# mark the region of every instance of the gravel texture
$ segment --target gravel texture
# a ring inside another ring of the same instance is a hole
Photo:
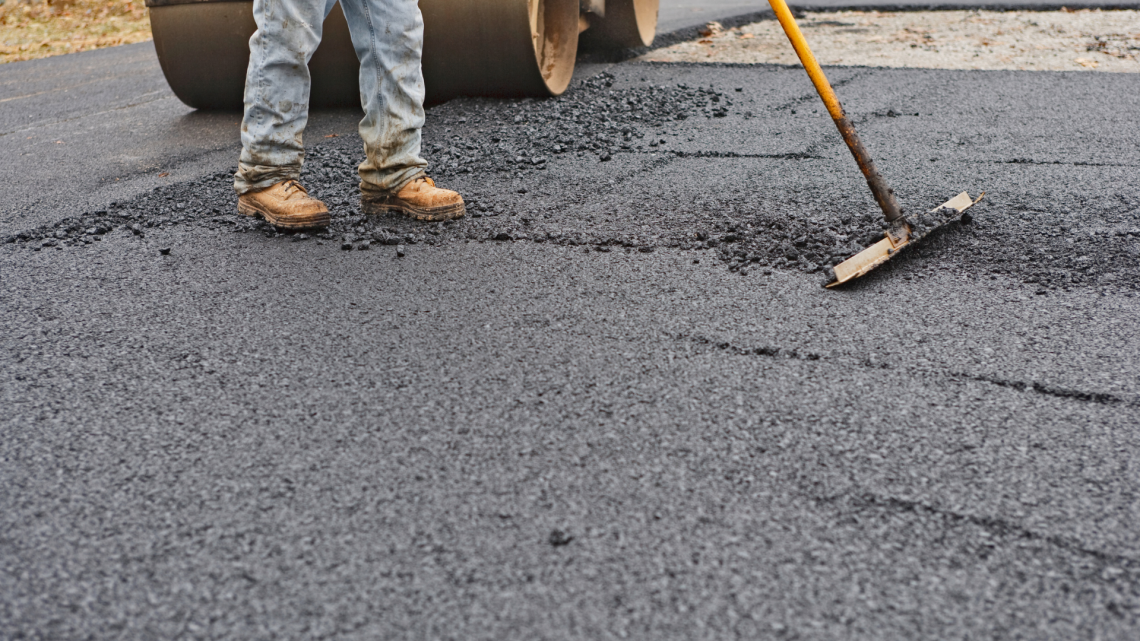
[[[1083,70],[1132,73],[1140,72],[1140,11],[1087,9],[1054,11],[985,11],[981,10],[804,12],[797,20],[820,64],[832,65],[953,69],[1026,70],[1046,71]],[[712,22],[697,39],[655,50],[645,55],[645,60],[667,62],[697,62],[798,64],[798,60],[778,22],[770,19],[729,29]]]
[[[11,231],[0,259],[0,638],[347,638],[536,639],[1133,638],[1140,625],[1139,335],[1136,331],[1140,145],[1132,74],[843,69],[832,75],[865,141],[908,211],[925,211],[963,190],[988,192],[969,224],[944,227],[882,270],[839,292],[818,288],[819,266],[879,232],[879,215],[849,155],[798,68],[631,63],[548,101],[463,100],[432,108],[426,133],[434,176],[470,197],[472,217],[442,226],[359,215],[354,184],[359,140],[313,135],[304,182],[331,206],[335,223],[329,234],[281,234],[235,213],[228,166],[218,163],[204,178],[160,187],[101,209]]]
[[[424,226],[395,217],[369,218],[359,212],[355,173],[360,141],[354,136],[323,138],[310,150],[302,181],[336,213],[331,229],[313,236],[346,249],[363,249],[366,242],[439,244],[448,240],[525,240],[565,245],[646,250],[663,247],[712,252],[733,269],[793,268],[807,273],[822,272],[882,237],[883,223],[841,142],[816,97],[770,91],[764,76],[794,74],[769,68],[750,72],[727,67],[681,67],[640,64],[586,78],[560,99],[544,100],[461,99],[433,108],[425,152],[441,185],[459,188],[468,201],[469,220]],[[1110,149],[1091,150],[1061,161],[1047,141],[1038,143],[1046,158],[1024,157],[1023,132],[998,132],[1007,123],[985,122],[980,132],[947,124],[964,110],[910,91],[903,107],[854,112],[858,128],[869,127],[885,136],[864,135],[873,151],[898,130],[911,132],[934,126],[936,137],[898,151],[924,156],[936,175],[953,162],[955,147],[984,148],[984,165],[948,169],[964,178],[934,189],[927,185],[901,190],[905,212],[927,211],[963,189],[992,194],[971,212],[972,225],[954,222],[908,253],[925,264],[949,261],[973,275],[1003,274],[1050,288],[1087,285],[1140,290],[1140,263],[1104,257],[1137,256],[1140,251],[1140,202],[1128,191],[1097,199],[1079,191],[1053,201],[1046,173],[1101,172],[1132,175],[1138,163],[1133,150],[1109,160]],[[229,173],[160,189],[100,211],[8,236],[5,241],[31,250],[89,244],[111,229],[127,226],[140,235],[153,226],[193,225],[281,235],[266,224],[234,215]],[[810,190],[784,183],[780,172],[791,169],[829,186]],[[1026,192],[1020,165],[1043,166],[1041,189]],[[774,121],[782,121],[811,138],[801,144],[785,145]],[[664,182],[649,192],[630,181],[636,175]],[[946,75],[954,90],[969,91],[965,76]],[[761,191],[749,186],[767,172],[775,182]],[[867,75],[864,71],[837,77],[843,85]],[[1019,255],[1009,254],[1010,234],[1018,236]],[[1044,111],[1039,117],[1050,123],[1059,116]],[[886,175],[895,185],[909,177]],[[755,142],[737,135],[751,129]],[[695,185],[713,170],[712,182]],[[906,76],[881,76],[889,84]],[[695,79],[722,81],[697,85]]]

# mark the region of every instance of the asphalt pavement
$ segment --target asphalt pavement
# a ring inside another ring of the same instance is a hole
[[[7,188],[0,210],[0,236],[99,208],[168,183],[196,179],[235,164],[233,150],[240,146],[236,114],[196,112],[182,104],[166,86],[152,44],[148,42],[0,66],[0,156],[9,160],[0,164],[0,179]],[[730,23],[753,20],[769,14],[767,3],[750,0],[663,0],[660,13],[658,45],[694,36],[697,28],[712,19]],[[966,5],[935,0],[889,3],[866,0],[804,0],[792,3],[795,7],[828,9],[864,7],[901,8],[982,6],[1051,8],[1089,6],[1140,7],[1140,1],[1102,2],[1079,0],[1049,3],[1017,0]],[[317,140],[335,130],[345,130],[361,116],[356,110],[314,112],[307,133],[308,141]]]
[[[0,68],[0,87],[26,97],[0,104],[8,162],[0,251],[0,638],[749,638],[1135,638],[1140,627],[1140,333],[1140,132],[1139,77],[1129,74],[832,68],[828,72],[878,164],[908,209],[931,207],[961,191],[987,192],[968,224],[954,224],[851,288],[822,290],[821,270],[879,228],[873,200],[800,68],[628,63],[585,66],[570,93],[556,100],[460,99],[431,109],[424,139],[435,177],[469,197],[471,216],[443,226],[359,214],[352,175],[360,148],[351,111],[315,116],[304,182],[334,210],[328,234],[284,235],[235,214],[230,181],[237,137],[232,114],[191,114],[164,92],[147,44]]]

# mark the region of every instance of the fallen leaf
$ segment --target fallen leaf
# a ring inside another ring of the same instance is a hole
[[[157,176],[161,178],[166,177],[170,175],[168,172],[162,172]]]
[[[705,28],[698,31],[699,35],[706,37],[714,36],[723,33],[724,29],[723,25],[721,23],[713,21],[706,24]]]
[[[745,33],[740,36],[740,39],[751,39],[755,37],[754,34],[750,33]]]
[[[330,134],[323,137],[325,138],[332,138],[339,137],[339,134],[334,133],[332,134]]]

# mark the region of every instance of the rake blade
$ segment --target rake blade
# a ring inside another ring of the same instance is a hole
[[[976,199],[971,199],[967,192],[963,192],[926,214],[897,221],[885,234],[883,239],[870,246],[833,268],[830,280],[823,285],[828,288],[833,288],[863,276],[893,258],[903,248],[915,243],[935,229],[960,217],[962,213],[975,204],[984,196],[984,192]],[[951,215],[938,217],[934,215],[950,209]]]

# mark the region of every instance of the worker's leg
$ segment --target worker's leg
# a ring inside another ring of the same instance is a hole
[[[364,143],[366,159],[359,167],[362,191],[395,191],[424,174],[427,163],[421,156],[421,132],[425,119],[424,108],[425,88],[421,65],[424,26],[417,0],[342,0],[352,40],[360,62],[360,93],[365,115],[358,130]]]
[[[302,134],[307,122],[310,85],[308,62],[321,40],[323,21],[333,3],[323,0],[254,0],[253,9],[257,29],[250,41],[250,57],[244,97],[244,115],[241,130],[243,148],[235,181],[235,190],[240,194],[262,190],[286,180],[299,178],[304,155]]]

